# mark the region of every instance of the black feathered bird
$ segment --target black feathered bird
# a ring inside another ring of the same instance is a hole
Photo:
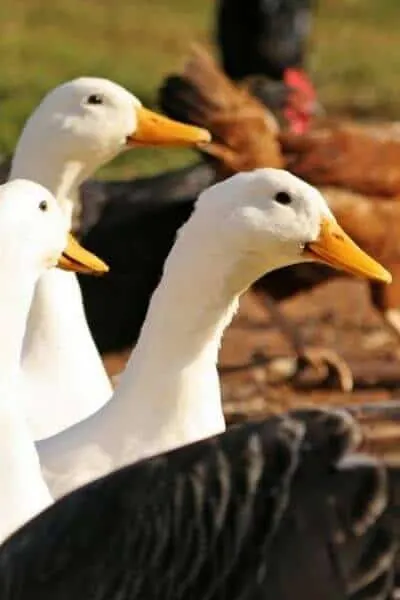
[[[250,75],[266,75],[276,80],[282,80],[287,68],[303,68],[307,41],[311,31],[313,0],[219,0],[217,11],[216,37],[220,49],[223,67],[228,76],[234,80],[240,80]]]
[[[125,468],[71,493],[20,529],[0,547],[0,596],[2,600],[82,600],[188,599],[346,600],[394,598],[398,532],[391,520],[393,502],[388,488],[386,470],[372,459],[350,456],[359,434],[347,412],[314,410],[299,412],[233,428],[220,435]]]

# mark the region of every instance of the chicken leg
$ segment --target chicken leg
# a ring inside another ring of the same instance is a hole
[[[307,346],[303,339],[299,329],[284,316],[274,299],[267,293],[263,293],[262,300],[273,320],[292,347],[296,357],[296,368],[292,378],[293,382],[296,383],[307,368],[311,367],[315,370],[319,380],[327,384],[334,385],[338,384],[344,392],[350,392],[353,388],[353,378],[351,370],[343,358],[333,350],[328,348],[316,346]]]

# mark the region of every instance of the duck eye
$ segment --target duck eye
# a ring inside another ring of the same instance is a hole
[[[96,105],[103,104],[103,97],[99,94],[91,94],[87,99],[87,104]]]
[[[48,207],[48,204],[46,200],[42,200],[39,204],[39,209],[43,212],[47,211]]]
[[[291,197],[287,192],[281,191],[276,193],[274,198],[276,202],[277,202],[283,205],[287,205],[291,203],[292,202],[292,198]]]

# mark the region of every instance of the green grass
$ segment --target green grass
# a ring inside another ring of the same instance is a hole
[[[155,106],[157,88],[164,75],[181,66],[191,41],[210,41],[216,0],[3,0],[0,7],[0,53],[2,57],[0,75],[0,151],[11,153],[26,117],[44,94],[58,83],[82,74],[109,77],[128,87],[148,105]],[[320,0],[310,47],[309,65],[323,102],[331,112],[352,114],[363,117],[394,118],[400,116],[400,48],[398,30],[400,19],[400,0]],[[115,177],[138,173],[149,173],[182,164],[194,157],[190,152],[152,149],[127,154],[102,171],[102,175]]]
[[[400,15],[400,2],[396,0],[319,0],[318,14],[310,47],[310,68],[314,75],[316,84],[322,99],[329,112],[346,113],[358,117],[385,119],[396,119],[400,117],[400,39],[399,35]]]

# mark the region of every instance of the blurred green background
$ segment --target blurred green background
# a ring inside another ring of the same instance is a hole
[[[163,76],[180,67],[192,41],[212,43],[216,0],[2,0],[0,8],[0,51],[1,55],[0,100],[1,121],[0,134],[0,152],[11,153],[23,124],[31,111],[47,91],[61,82],[80,75],[96,75],[110,78],[124,85],[150,106],[155,106],[157,88]],[[351,115],[358,118],[395,119],[400,116],[400,0],[319,0],[309,50],[309,69],[323,103],[330,113]],[[137,150],[119,158],[101,172],[102,177],[116,177],[153,172],[183,164],[195,156],[184,150]]]

